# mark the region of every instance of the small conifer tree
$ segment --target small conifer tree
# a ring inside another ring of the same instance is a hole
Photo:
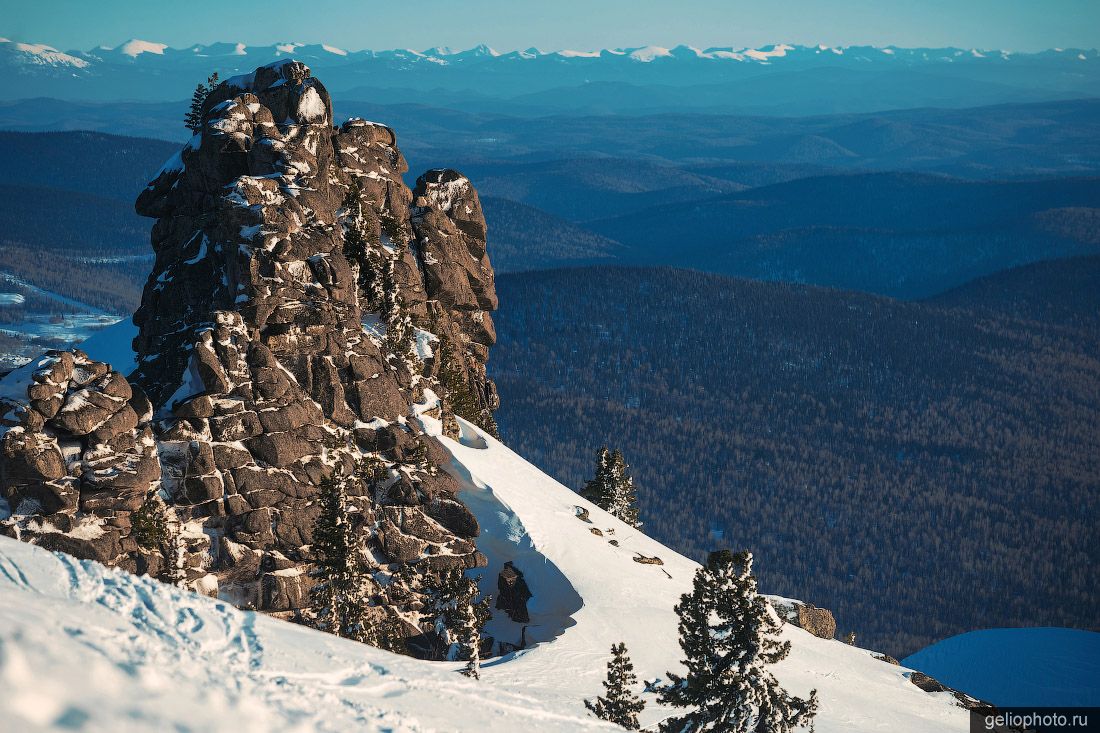
[[[606,694],[593,701],[585,700],[585,706],[599,718],[616,724],[628,730],[640,730],[638,715],[643,711],[645,704],[630,688],[638,682],[624,643],[611,646],[612,657],[607,666],[607,677],[603,684]]]
[[[415,328],[400,289],[400,285],[396,278],[395,265],[403,256],[405,250],[403,244],[382,262],[381,286],[383,299],[380,317],[386,328],[381,349],[387,356],[400,362],[412,374],[420,373],[421,365],[414,345]]]
[[[494,437],[499,437],[498,428],[491,410],[484,406],[472,387],[462,363],[462,359],[451,340],[444,334],[440,333],[436,358],[440,360],[439,380],[444,389],[448,405],[454,414],[472,423]]]
[[[372,581],[366,572],[361,550],[348,514],[347,499],[347,481],[346,477],[325,477],[319,485],[318,501],[320,512],[315,525],[312,545],[317,556],[316,571],[318,582],[311,591],[314,605],[314,625],[319,629],[346,638],[362,640],[366,631],[367,608],[369,604],[367,589]]]
[[[586,483],[584,488],[580,492],[583,497],[604,509],[602,502],[611,495],[612,491],[610,483],[610,467],[611,453],[607,447],[602,447],[597,451],[596,464],[596,469],[594,477]]]
[[[479,599],[478,578],[468,578],[459,570],[450,570],[428,577],[425,587],[428,602],[424,613],[431,627],[434,640],[432,651],[434,658],[451,661],[468,661],[463,673],[474,678],[480,677],[480,646],[482,633],[485,625],[491,616],[489,597]]]
[[[587,482],[581,493],[584,497],[622,521],[635,528],[643,526],[638,517],[637,500],[636,491],[626,463],[620,451],[611,452],[605,447],[598,450],[596,472],[594,478]]]
[[[189,108],[184,120],[185,127],[195,134],[200,133],[202,126],[202,108],[208,96],[219,84],[218,74],[215,72],[208,77],[206,85],[200,84],[196,86]]]
[[[363,230],[363,221],[361,197],[361,186],[357,178],[353,177],[342,204],[344,212],[344,234],[343,253],[348,262],[359,269],[363,266],[367,250],[367,240]]]
[[[160,551],[165,563],[164,567],[155,577],[162,582],[182,587],[186,575],[182,567],[183,555],[181,543],[176,529],[170,524],[166,506],[160,496],[155,493],[148,497],[140,509],[131,515],[131,535],[141,548]]]
[[[756,578],[752,574],[752,555],[747,552],[735,553],[725,550],[710,554],[706,565],[695,573],[692,592],[683,595],[678,605],[680,645],[685,655],[686,676],[668,672],[669,683],[658,688],[661,703],[691,709],[685,715],[666,719],[659,729],[664,733],[697,733],[701,731],[720,731],[724,733],[788,733],[797,727],[811,723],[817,708],[816,690],[805,700],[789,695],[766,667],[786,658],[791,643],[778,641],[780,622],[765,598],[757,594]]]

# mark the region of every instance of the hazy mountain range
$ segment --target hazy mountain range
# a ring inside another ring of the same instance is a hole
[[[922,106],[953,107],[1073,98],[1100,94],[1100,52],[1094,49],[1053,49],[1037,53],[952,48],[838,47],[777,44],[759,48],[659,46],[588,51],[531,49],[501,53],[483,45],[463,51],[446,48],[348,51],[328,44],[279,43],[257,47],[235,42],[172,48],[162,43],[134,39],[117,46],[64,51],[45,43],[1,39],[0,68],[6,70],[8,99],[48,96],[72,100],[113,99],[176,100],[188,97],[195,84],[215,70],[223,77],[249,71],[259,63],[293,56],[325,74],[326,85],[345,99],[374,100],[387,103],[419,101],[430,91],[433,105],[473,111],[539,115],[568,111],[635,113],[680,110],[798,114],[865,111]]]

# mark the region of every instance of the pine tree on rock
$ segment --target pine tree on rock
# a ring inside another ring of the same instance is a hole
[[[597,466],[594,478],[587,482],[581,493],[584,497],[622,521],[635,528],[643,526],[638,517],[636,490],[627,465],[620,451],[609,452],[604,446],[597,452]]]
[[[343,252],[346,259],[355,267],[362,268],[367,250],[367,241],[363,231],[363,213],[361,199],[361,186],[357,178],[352,177],[347,193],[342,203],[344,234]]]
[[[202,107],[210,93],[218,86],[219,80],[217,72],[214,72],[207,80],[207,85],[201,84],[197,85],[192,97],[190,106],[184,120],[185,127],[190,130],[193,134],[197,134],[201,131],[202,125]]]
[[[346,638],[364,641],[369,622],[369,589],[372,581],[366,570],[360,546],[348,515],[347,496],[347,478],[338,476],[322,479],[318,501],[320,512],[314,529],[312,547],[317,556],[316,571],[318,582],[311,591],[314,608],[314,624],[318,629]]]
[[[638,715],[644,710],[645,704],[638,696],[631,691],[631,687],[638,682],[624,643],[611,646],[612,657],[607,666],[607,677],[603,684],[605,688],[605,694],[594,701],[585,700],[585,706],[599,718],[616,724],[628,730],[640,730]]]
[[[711,553],[706,565],[696,572],[691,593],[683,595],[678,605],[680,645],[686,657],[683,661],[688,673],[684,676],[668,672],[669,683],[658,688],[661,703],[692,709],[686,714],[663,721],[660,730],[664,733],[696,733],[700,731],[720,731],[724,733],[785,733],[811,723],[817,708],[816,690],[805,700],[789,695],[766,667],[786,658],[791,643],[778,641],[780,622],[767,600],[757,593],[756,579],[752,574],[752,555],[747,552],[735,553],[725,550]]]

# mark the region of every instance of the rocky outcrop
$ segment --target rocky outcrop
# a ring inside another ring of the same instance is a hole
[[[831,612],[827,609],[816,607],[809,603],[772,598],[771,602],[776,611],[783,619],[804,629],[815,636],[825,639],[833,639],[836,631],[836,622]]]
[[[454,412],[490,428],[498,397],[484,366],[495,337],[491,315],[497,304],[481,206],[472,184],[455,170],[429,170],[411,191],[400,177],[408,168],[390,127],[355,119],[333,128],[330,95],[304,64],[288,59],[221,83],[204,104],[201,131],[161,170],[137,200],[137,212],[154,220],[151,237],[155,261],[135,316],[137,369],[126,377],[78,352],[52,352],[38,364],[0,444],[0,489],[14,514],[3,526],[11,534],[134,571],[177,570],[190,585],[264,611],[291,614],[309,605],[311,542],[319,485],[337,474],[351,481],[350,507],[382,574],[391,578],[486,564],[475,546],[478,522],[457,497],[457,482],[438,468],[449,456],[422,428],[423,419],[441,419],[450,434],[458,434]],[[136,541],[130,515],[154,504],[168,507],[164,523],[179,540],[180,554]],[[391,581],[379,577],[380,603],[401,604],[403,619],[415,618],[416,592],[386,595]]]

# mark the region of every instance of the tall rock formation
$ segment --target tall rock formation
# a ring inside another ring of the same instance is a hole
[[[447,433],[458,435],[454,412],[490,429],[498,396],[484,366],[495,337],[491,315],[497,304],[481,206],[471,182],[453,170],[429,170],[410,191],[400,176],[409,169],[388,126],[356,119],[333,128],[330,95],[304,64],[287,59],[222,83],[205,101],[201,131],[164,167],[137,200],[138,213],[155,219],[151,239],[156,258],[135,317],[137,369],[127,377],[75,350],[50,353],[30,370],[26,399],[9,406],[0,451],[0,491],[13,512],[2,530],[27,540],[135,571],[172,577],[246,607],[290,615],[307,608],[318,485],[333,474],[350,478],[352,519],[367,539],[379,582],[375,603],[397,611],[410,637],[418,634],[415,574],[485,565],[475,546],[478,522],[456,496],[457,482],[440,469],[448,452],[420,428],[423,414],[442,419]]]

